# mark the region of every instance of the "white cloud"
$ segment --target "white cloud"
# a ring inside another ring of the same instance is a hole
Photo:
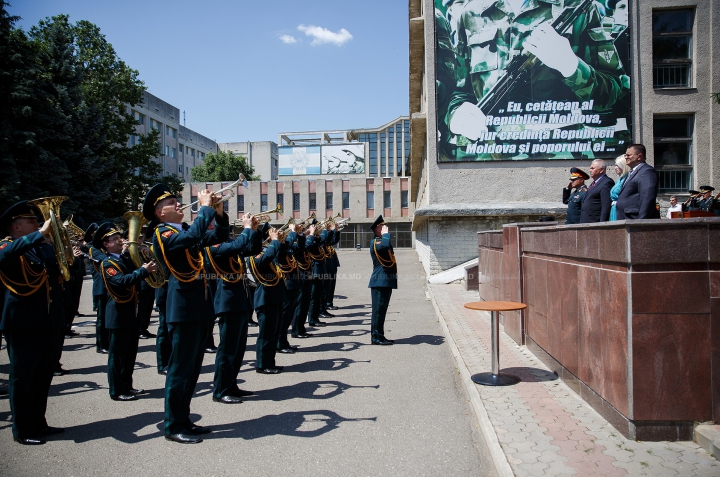
[[[286,44],[292,44],[297,43],[298,40],[294,37],[289,35],[282,35],[279,37],[282,42]]]
[[[343,28],[337,32],[333,32],[325,28],[311,25],[310,26],[300,25],[299,24],[298,29],[314,39],[310,44],[314,46],[329,43],[341,46],[353,38],[349,31]]]

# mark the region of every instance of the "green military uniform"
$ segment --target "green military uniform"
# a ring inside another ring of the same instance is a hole
[[[393,340],[388,340],[385,336],[384,324],[386,315],[393,289],[397,289],[397,266],[389,233],[385,233],[380,237],[374,237],[370,249],[370,253],[373,264],[373,269],[368,286],[371,290],[372,311],[371,322],[371,343],[382,345],[392,344]],[[381,214],[370,227],[371,232],[385,223]]]
[[[582,206],[586,193],[587,195],[587,186],[583,185],[574,189],[569,187],[563,188],[563,193],[562,200],[564,204],[568,205],[566,220],[565,224],[581,224],[581,218]],[[590,177],[586,172],[574,167],[571,170],[570,181],[581,179],[586,180]]]

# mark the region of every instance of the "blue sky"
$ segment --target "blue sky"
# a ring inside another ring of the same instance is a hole
[[[87,20],[99,26],[120,57],[139,73],[151,93],[185,111],[187,127],[220,142],[276,140],[279,132],[324,129],[347,129],[379,126],[408,112],[408,23],[407,0],[260,0],[256,1],[184,0],[167,1],[145,0],[10,0],[9,14],[23,17],[17,25],[26,30],[43,18],[62,13],[69,14],[71,21]]]

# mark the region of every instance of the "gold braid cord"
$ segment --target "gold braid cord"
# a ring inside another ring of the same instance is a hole
[[[169,261],[165,252],[161,234],[160,235],[159,226],[155,231],[163,258],[173,276],[180,282],[187,283],[194,281],[200,274],[204,266],[203,255],[198,251],[198,257],[193,257],[189,249],[185,249],[185,254],[192,271],[185,273],[177,271]],[[175,233],[179,233],[179,231],[172,227],[165,225],[168,228]]]
[[[302,270],[307,271],[312,265],[310,257],[308,253],[309,252],[304,252],[304,263],[298,262],[296,260],[297,267],[301,269]]]
[[[238,283],[242,279],[244,272],[244,268],[242,264],[242,260],[234,257],[230,259],[230,263],[231,271],[229,272],[222,270],[216,263],[213,258],[209,246],[206,249],[209,261],[216,274],[224,281],[228,283]],[[228,278],[229,275],[235,275],[238,277],[234,279]]]
[[[391,268],[396,265],[396,260],[393,253],[390,251],[388,251],[389,257],[389,261],[383,258],[377,253],[376,246],[377,243],[374,239],[373,244],[373,250],[377,259],[381,265],[385,268]]]
[[[105,268],[104,263],[101,263],[101,268],[103,280],[105,284],[106,289],[111,298],[118,304],[122,304],[127,303],[136,298],[136,289],[134,286],[131,288],[131,292],[127,295],[122,297],[118,296],[111,288],[106,279],[105,274]],[[121,270],[119,265],[111,259],[107,259],[119,270]],[[119,272],[122,273],[122,271]]]
[[[263,280],[259,272],[255,263],[254,257],[250,257],[251,268],[253,275],[258,282],[264,286],[268,287],[272,287],[277,285],[280,281],[282,277],[282,273],[277,266],[273,263],[270,268],[275,273],[275,278],[270,281]]]
[[[49,288],[47,272],[45,268],[40,272],[34,272],[23,256],[20,256],[21,269],[25,283],[16,282],[12,280],[0,271],[0,280],[7,289],[17,296],[25,297],[35,294],[44,284],[46,287],[46,294],[49,299]],[[25,293],[18,291],[18,287],[28,287],[29,291]],[[12,242],[12,240],[7,241]]]
[[[282,265],[278,265],[278,267],[283,274],[284,275],[288,275],[298,267],[298,264],[295,259],[291,255],[287,255],[286,258],[287,267],[286,267]]]
[[[319,245],[318,249],[320,252],[318,256],[313,255],[311,252],[307,252],[308,254],[313,260],[318,261],[324,260],[326,258],[324,252],[324,247]]]

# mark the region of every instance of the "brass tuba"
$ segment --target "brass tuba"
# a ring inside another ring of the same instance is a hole
[[[57,260],[63,280],[70,281],[70,272],[69,267],[73,264],[75,259],[72,247],[70,235],[60,220],[60,204],[69,198],[65,196],[50,196],[29,201],[28,205],[36,207],[39,209],[45,221],[50,221],[52,230],[50,234],[50,238],[55,256]]]
[[[143,244],[139,244],[137,240],[141,231],[142,227],[147,221],[147,220],[140,211],[129,211],[122,216],[128,223],[128,252],[134,265],[139,268],[144,264],[153,261],[158,265],[157,270],[149,275],[145,280],[152,288],[160,288],[166,283],[166,276],[161,263],[152,250]]]
[[[72,219],[74,218],[72,214],[68,219],[64,221],[63,225],[67,231],[71,239],[75,242],[79,241],[84,239],[85,231],[74,223]]]

